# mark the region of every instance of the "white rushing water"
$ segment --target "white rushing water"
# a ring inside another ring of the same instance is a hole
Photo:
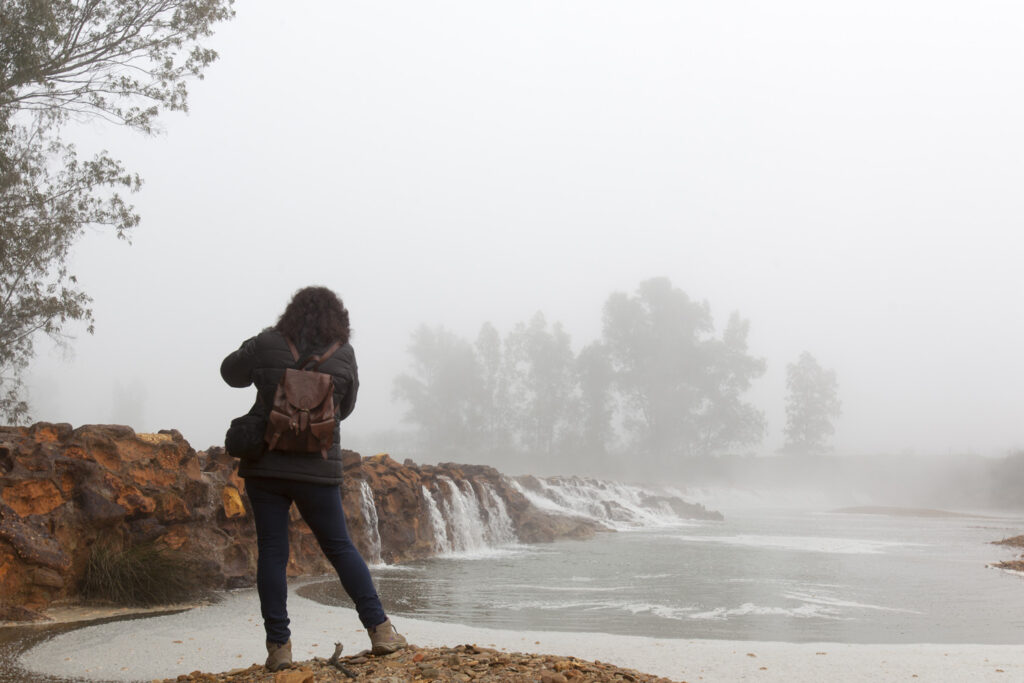
[[[446,476],[439,476],[438,480],[445,490],[437,492],[441,499],[440,506],[429,490],[424,489],[432,526],[435,532],[435,545],[442,555],[460,555],[479,553],[516,544],[518,540],[515,534],[514,526],[503,501],[489,484],[463,480],[457,482]]]
[[[444,518],[431,491],[424,486],[422,486],[423,495],[428,507],[428,512],[429,518],[434,535],[435,545],[435,551],[439,554],[447,554],[452,552],[452,547],[447,535],[447,526]]]
[[[490,482],[467,479],[456,479],[442,475],[437,477],[435,488],[421,486],[425,514],[432,530],[435,552],[440,556],[481,556],[517,545],[519,541],[506,502]],[[689,524],[674,511],[668,501],[673,498],[683,501],[677,494],[663,494],[639,487],[582,478],[539,480],[540,492],[532,490],[507,477],[506,484],[524,495],[531,504],[545,512],[592,519],[611,529],[622,530],[648,528],[676,527]],[[372,500],[372,491],[364,490],[364,514],[370,527],[376,528],[376,513],[371,511],[367,502]],[[379,535],[370,542],[379,552]]]
[[[586,478],[572,477],[568,478],[532,479],[538,484],[539,490],[526,486],[514,480],[510,480],[512,485],[539,509],[559,514],[583,517],[593,520],[611,529],[622,530],[676,526],[686,523],[667,502],[669,497],[677,498],[681,504],[686,502],[677,495],[660,493],[638,486]]]
[[[379,521],[372,489],[366,480],[361,480],[360,484],[361,498],[361,509],[367,529],[367,538],[370,557],[366,558],[371,564],[382,564],[381,552],[382,544],[379,529]]]
[[[509,515],[504,501],[488,482],[481,482],[480,487],[483,493],[481,500],[487,515],[487,531],[492,543],[496,545],[503,546],[516,543],[517,539],[512,521]]]
[[[471,485],[467,482],[462,482],[469,490],[468,492],[449,477],[442,476],[438,478],[448,490],[448,496],[444,499],[443,506],[452,533],[450,537],[453,552],[462,552],[479,550],[489,547],[486,536],[479,505]]]

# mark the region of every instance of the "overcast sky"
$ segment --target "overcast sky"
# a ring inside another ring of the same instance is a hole
[[[294,289],[311,283],[338,290],[351,312],[362,383],[359,406],[344,428],[358,434],[400,426],[402,408],[391,401],[392,379],[406,368],[410,332],[420,323],[441,324],[471,339],[485,320],[504,332],[539,310],[566,326],[577,349],[600,334],[601,307],[611,291],[633,291],[642,280],[664,275],[695,299],[708,301],[719,331],[733,309],[751,321],[750,349],[769,365],[748,398],[765,411],[770,430],[758,452],[771,453],[782,444],[785,367],[806,349],[837,373],[844,410],[834,441],[837,452],[1003,453],[1024,446],[1024,39],[1024,6],[1016,2],[795,1],[755,2],[280,2],[245,0],[211,43],[222,55],[203,81],[191,83],[191,114],[164,116],[164,134],[151,139],[97,124],[77,133],[82,150],[105,147],[146,179],[134,202],[144,217],[131,246],[96,231],[76,249],[73,270],[95,300],[96,334],[79,333],[71,358],[42,344],[30,378],[36,419],[74,423],[129,422],[139,431],[177,427],[198,449],[221,442],[229,419],[247,410],[253,391],[230,389],[219,379],[219,362],[243,340],[276,320]]]

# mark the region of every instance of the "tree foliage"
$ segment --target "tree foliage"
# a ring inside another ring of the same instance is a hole
[[[79,158],[76,148],[62,139],[63,128],[71,120],[103,120],[149,134],[155,131],[160,111],[187,110],[187,79],[200,76],[217,54],[201,44],[216,23],[233,16],[232,0],[10,0],[0,3],[0,414],[16,422],[26,417],[28,407],[22,396],[22,373],[34,355],[33,339],[41,332],[63,343],[67,323],[80,320],[92,332],[91,300],[65,265],[72,246],[88,226],[108,227],[124,238],[140,219],[120,193],[137,191],[142,181],[104,151],[88,159]]]
[[[741,399],[753,380],[765,373],[765,361],[747,354],[748,323],[733,314],[721,339],[714,336],[713,320],[707,303],[694,302],[666,278],[656,278],[641,283],[635,295],[613,294],[604,307],[603,341],[612,364],[614,387],[622,399],[622,422],[633,450],[655,456],[704,456],[718,454],[732,447],[756,443],[763,437],[764,415]]]
[[[555,455],[570,437],[576,378],[573,353],[569,337],[557,322],[549,329],[545,316],[538,312],[527,324],[520,323],[506,336],[504,382],[507,388],[501,404],[510,425],[512,438],[518,451],[542,459]]]
[[[703,456],[720,454],[738,446],[756,443],[763,437],[763,414],[742,399],[754,379],[764,373],[764,361],[748,354],[748,323],[733,314],[720,338],[716,336],[708,304],[695,303],[663,277],[642,283],[634,296],[613,293],[605,304],[603,337],[574,353],[570,338],[559,323],[550,324],[540,312],[502,337],[494,327],[485,323],[473,345],[442,329],[421,328],[413,335],[411,372],[396,379],[395,396],[409,405],[406,419],[417,426],[425,456],[438,458],[454,455],[480,461],[514,458],[524,468],[605,464],[618,455]]]
[[[824,369],[812,355],[805,350],[796,363],[787,365],[787,385],[785,442],[783,452],[798,454],[819,454],[829,450],[828,438],[835,432],[834,422],[841,414],[841,403],[838,397],[838,382],[834,371]]]

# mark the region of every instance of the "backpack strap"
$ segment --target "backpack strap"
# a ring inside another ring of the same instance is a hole
[[[295,345],[289,337],[282,335],[285,339],[295,362],[298,362],[300,359],[300,355]]]
[[[300,359],[300,354],[292,340],[285,335],[285,339],[298,369],[305,369],[312,362],[312,369],[318,369],[319,365],[328,359],[341,347],[342,343],[340,339],[334,342],[324,353],[319,356],[310,355]]]
[[[320,364],[324,362],[328,359],[340,348],[342,344],[341,340],[336,340],[320,357],[314,357],[315,362],[314,369],[318,368]]]

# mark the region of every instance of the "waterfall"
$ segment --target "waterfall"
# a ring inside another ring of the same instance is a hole
[[[448,538],[446,524],[443,516],[432,493],[425,486],[421,486],[424,498],[427,504],[429,517],[435,540],[435,550],[440,554],[450,553],[452,548]]]
[[[438,481],[447,491],[447,497],[441,491],[441,505],[438,509],[432,495],[427,498],[435,531],[435,538],[439,536],[437,529],[443,526],[446,530],[443,537],[447,547],[445,552],[452,553],[476,552],[481,550],[514,544],[517,540],[511,519],[503,500],[487,482],[475,483],[469,480],[454,481],[449,476],[438,476]],[[434,516],[435,509],[439,515],[435,522]],[[441,547],[440,540],[437,545]]]
[[[542,479],[529,477],[521,481],[511,480],[512,485],[527,498],[529,502],[539,509],[555,513],[588,518],[596,521],[609,528],[619,530],[678,525],[684,522],[685,516],[677,512],[676,507],[682,509],[690,505],[680,498],[669,493],[659,493],[642,487],[580,477]]]
[[[369,555],[368,560],[374,564],[381,564],[381,539],[379,531],[379,520],[372,490],[366,479],[360,481],[361,501],[361,510],[366,524]]]
[[[448,523],[452,531],[451,538],[452,550],[462,552],[487,548],[479,505],[470,483],[464,482],[470,490],[469,495],[449,477],[440,476],[439,480],[447,486],[449,495],[443,503]]]
[[[488,482],[481,482],[480,486],[486,495],[483,501],[484,507],[487,513],[487,529],[492,543],[496,545],[507,545],[517,543],[517,538],[512,521],[509,515],[504,501]]]

